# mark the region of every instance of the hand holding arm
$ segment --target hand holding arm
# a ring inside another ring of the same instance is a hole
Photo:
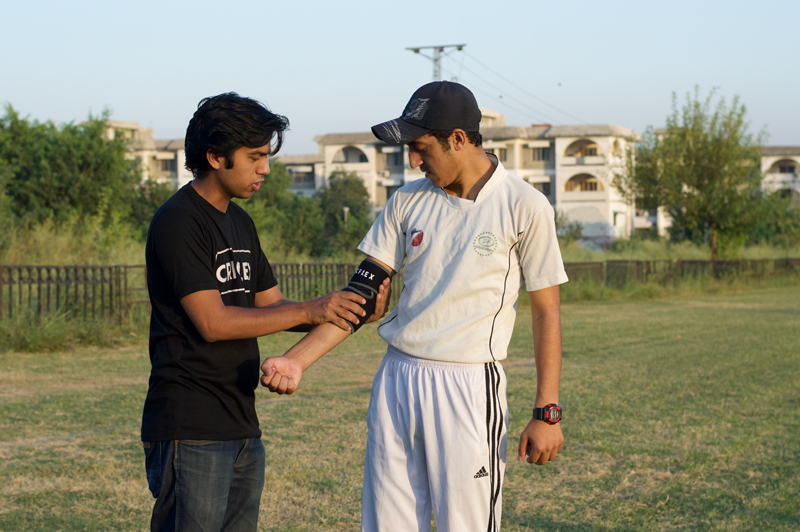
[[[370,323],[382,319],[386,314],[388,310],[388,307],[391,296],[391,276],[382,282],[376,297],[376,305],[373,314],[369,317],[365,323]]]
[[[275,287],[256,294],[255,303],[256,308],[248,308],[233,306],[226,306],[217,290],[206,290],[195,292],[184,297],[180,301],[187,314],[198,331],[206,342],[247,338],[252,338],[290,329],[305,324],[313,324],[329,322],[344,330],[349,330],[348,321],[358,322],[357,316],[365,316],[364,312],[360,305],[366,301],[359,295],[347,292],[337,292],[303,303],[294,303],[285,299],[280,291],[279,287]]]
[[[358,320],[357,316],[365,316],[366,312],[359,306],[365,302],[364,298],[350,292],[338,291],[319,298],[310,300],[305,303],[309,317],[309,323],[312,325],[319,325],[325,323],[331,323],[344,330],[350,330],[349,322],[356,323]]]

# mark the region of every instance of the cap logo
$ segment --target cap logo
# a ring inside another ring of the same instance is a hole
[[[392,138],[394,142],[399,143],[401,140],[401,133],[398,125],[396,120],[392,120],[383,124],[383,128],[386,135]]]
[[[423,118],[429,107],[429,98],[414,98],[409,102],[404,111],[402,118],[407,120],[412,119],[420,120]]]

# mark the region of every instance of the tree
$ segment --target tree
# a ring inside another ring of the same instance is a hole
[[[556,231],[559,239],[567,243],[579,240],[583,238],[583,223],[579,221],[570,222],[568,215],[563,211],[559,210],[555,212],[555,221]]]
[[[7,184],[11,177],[11,173],[6,162],[0,157],[0,226],[7,227],[13,222],[13,214],[11,208],[11,201],[5,191],[7,187]]]
[[[349,217],[361,218],[368,216],[370,208],[369,201],[369,194],[362,181],[355,172],[349,172],[339,169],[333,171],[329,178],[329,184],[321,188],[317,195],[321,202],[328,223],[335,225],[343,213],[344,206],[349,208]]]
[[[329,257],[353,250],[370,227],[370,215],[369,195],[360,178],[355,173],[336,170],[331,175],[328,186],[322,187],[314,198],[293,194],[289,189],[292,179],[283,164],[272,162],[270,171],[258,192],[247,201],[238,201],[253,219],[264,247],[270,253],[280,251],[287,255],[302,255],[314,257]],[[349,209],[347,224],[344,220],[344,206]]]
[[[685,106],[678,110],[677,97],[673,93],[672,114],[667,118],[666,131],[656,131],[651,127],[647,129],[641,142],[629,156],[626,171],[616,179],[617,186],[626,197],[635,196],[638,204],[650,207],[663,206],[673,219],[672,237],[710,240],[712,260],[717,260],[719,248],[734,248],[744,243],[758,216],[761,181],[760,163],[763,132],[755,137],[747,131],[746,108],[735,96],[729,109],[722,97],[712,111],[713,90],[703,102],[696,88],[694,95],[687,94]]]
[[[330,176],[328,185],[321,188],[317,194],[325,221],[325,232],[327,236],[328,253],[335,253],[339,250],[349,251],[355,248],[366,233],[370,225],[369,215],[370,209],[369,194],[362,181],[355,172],[347,172],[343,170],[334,170]],[[345,208],[347,208],[347,223],[345,223]]]
[[[127,145],[124,139],[106,139],[105,134],[108,111],[77,126],[71,123],[58,127],[50,121],[43,123],[22,118],[9,104],[0,120],[0,163],[3,175],[1,184],[9,206],[16,217],[38,223],[48,219],[58,222],[77,217],[100,216],[107,218],[126,218],[136,197],[136,190],[141,178],[135,163],[126,159]]]
[[[153,216],[160,206],[170,198],[175,193],[176,189],[174,185],[170,182],[157,182],[153,180],[147,180],[139,185],[136,189],[136,199],[131,205],[128,220],[133,229],[137,231],[143,239],[145,239]]]
[[[287,255],[295,255],[320,256],[319,249],[324,246],[324,227],[325,223],[318,200],[293,194],[289,189],[293,179],[282,163],[270,162],[270,173],[265,176],[259,191],[248,200],[237,200],[252,217],[259,233],[264,248],[270,255],[277,250]]]
[[[761,207],[758,218],[750,233],[748,241],[753,244],[760,243],[765,243],[784,248],[787,252],[800,243],[800,211],[797,193],[793,191],[775,191],[766,194],[761,202]]]

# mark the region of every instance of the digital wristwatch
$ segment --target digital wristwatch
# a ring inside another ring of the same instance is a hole
[[[533,408],[533,418],[535,419],[544,421],[549,424],[553,425],[561,421],[562,417],[562,410],[556,403],[552,403],[540,408]]]

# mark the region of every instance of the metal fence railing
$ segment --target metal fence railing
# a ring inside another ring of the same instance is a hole
[[[797,272],[800,268],[800,258],[787,258],[785,259],[759,259],[755,260],[745,259],[719,261],[683,260],[635,261],[606,261],[604,281],[607,286],[622,289],[627,283],[657,282],[664,284],[690,278],[712,277],[718,279],[738,278],[745,279],[763,279],[770,275],[780,275]]]
[[[568,262],[564,263],[565,270],[569,279],[584,279],[595,283],[602,284],[605,278],[605,263],[600,261],[595,262]]]
[[[108,318],[121,315],[124,311],[126,303],[124,266],[14,266],[0,265],[0,319],[14,317],[16,313],[26,312],[38,320],[43,314],[61,313],[69,318]]]
[[[56,266],[0,265],[0,320],[27,313],[37,319],[46,314],[62,313],[68,319],[99,319],[125,316],[136,305],[149,305],[144,266]],[[662,284],[699,277],[762,279],[769,276],[800,272],[800,258],[737,260],[715,262],[691,260],[568,262],[564,264],[569,280],[596,283],[619,289],[630,283],[657,282]],[[272,267],[284,297],[297,301],[305,301],[340,289],[346,285],[358,264],[332,263],[274,263]],[[403,284],[402,272],[393,278],[390,304],[397,304]]]

